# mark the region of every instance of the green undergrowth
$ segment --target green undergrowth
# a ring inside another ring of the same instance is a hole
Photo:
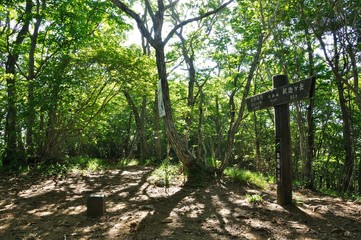
[[[251,171],[238,168],[234,167],[230,167],[226,169],[225,168],[224,175],[230,178],[243,184],[245,184],[257,187],[261,189],[266,189],[270,183],[268,178],[264,176],[260,173],[252,172]]]
[[[70,173],[78,173],[85,174],[89,172],[102,171],[100,170],[123,168],[121,167],[139,165],[138,161],[134,160],[111,160],[95,158],[85,157],[76,157],[74,158],[69,158],[59,161],[49,161],[41,162],[34,164],[23,165],[19,165],[16,167],[6,168],[2,166],[0,167],[0,171],[5,173],[17,175],[31,175],[52,176],[56,176],[61,177],[66,175]]]
[[[168,187],[173,183],[180,181],[183,175],[182,174],[182,165],[178,163],[172,163],[168,160],[166,158],[160,165],[155,168],[151,175],[152,180],[154,184],[166,187]]]
[[[341,193],[335,190],[325,189],[320,189],[319,192],[325,195],[337,198],[340,198],[348,200],[355,201],[361,203],[361,194],[353,193]]]
[[[247,197],[248,202],[254,205],[264,204],[263,203],[263,197],[261,195],[257,194],[251,194],[253,195],[246,194],[246,199]]]

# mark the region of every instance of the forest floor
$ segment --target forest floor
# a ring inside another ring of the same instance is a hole
[[[116,170],[72,173],[63,178],[47,178],[29,175],[21,177],[2,176],[0,180],[0,239],[57,239],[61,240],[70,239],[201,239],[209,240],[220,239],[361,239],[361,203],[330,197],[303,190],[294,191],[295,206],[283,207],[276,204],[275,189],[259,190],[230,181],[213,182],[201,188],[184,188],[179,181],[174,181],[169,188],[164,188],[152,178],[152,168],[135,166]],[[106,214],[100,218],[88,218],[86,212],[86,200],[90,193],[100,193],[106,194]],[[250,195],[262,196],[263,201],[258,204],[250,204]]]

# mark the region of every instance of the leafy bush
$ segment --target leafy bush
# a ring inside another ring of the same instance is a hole
[[[246,198],[248,199],[248,202],[254,205],[263,204],[263,199],[261,195],[255,194],[251,194],[253,195],[246,194]]]

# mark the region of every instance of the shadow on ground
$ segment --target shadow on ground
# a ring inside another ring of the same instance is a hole
[[[0,239],[192,239],[351,239],[358,239],[361,234],[361,205],[353,202],[346,202],[339,199],[316,195],[309,192],[296,192],[295,196],[299,206],[281,207],[275,204],[275,192],[249,189],[232,182],[213,182],[203,188],[183,188],[175,184],[169,188],[157,187],[151,179],[152,168],[143,167],[127,167],[120,170],[111,170],[82,174],[71,174],[65,179],[46,179],[33,177],[21,178],[4,177],[0,181]],[[104,217],[92,219],[86,216],[86,199],[89,194],[101,192],[106,195],[106,213]],[[258,205],[249,204],[247,194],[258,194],[263,196],[263,203]]]

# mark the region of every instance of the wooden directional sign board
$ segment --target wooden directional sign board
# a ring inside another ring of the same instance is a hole
[[[311,98],[314,91],[315,83],[315,77],[311,77],[294,83],[288,84],[278,88],[275,88],[269,91],[261,93],[262,94],[255,95],[246,99],[247,107],[249,111],[254,111],[270,107],[284,104],[289,103],[300,100]]]
[[[277,202],[281,205],[285,205],[292,204],[292,175],[291,144],[289,112],[289,103],[313,97],[315,88],[315,77],[308,78],[294,83],[289,84],[288,79],[286,75],[277,75],[273,77],[273,84],[274,88],[272,90],[250,97],[246,99],[247,106],[249,111],[254,111],[270,107],[274,107],[275,111],[275,146],[277,190]]]

